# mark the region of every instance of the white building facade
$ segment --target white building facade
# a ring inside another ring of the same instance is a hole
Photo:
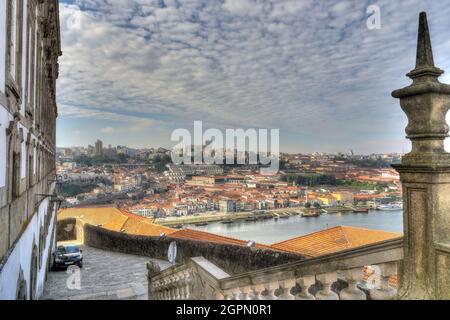
[[[56,80],[58,76],[58,58],[61,54],[59,27],[59,8],[57,0],[1,0],[0,5],[0,299],[37,299],[41,296],[55,243],[56,200],[53,194],[55,186],[55,145],[57,108],[56,103]]]

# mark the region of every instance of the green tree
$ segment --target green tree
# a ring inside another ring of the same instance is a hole
[[[165,171],[166,169],[166,165],[172,162],[170,156],[166,155],[158,155],[153,158],[153,165],[155,170],[160,173]]]
[[[293,174],[289,174],[282,177],[282,180],[290,183],[294,182],[299,185],[304,186],[308,186],[329,185],[337,185],[338,182],[335,176],[327,174],[321,175],[303,175]]]

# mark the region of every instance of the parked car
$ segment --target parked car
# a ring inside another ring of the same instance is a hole
[[[83,258],[82,251],[77,245],[71,244],[66,244],[58,246],[56,251],[53,256],[54,257],[53,262],[53,267],[54,269],[66,267],[70,265],[76,265],[82,269],[83,263]]]

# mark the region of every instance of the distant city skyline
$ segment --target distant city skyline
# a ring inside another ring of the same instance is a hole
[[[334,152],[326,152],[317,150],[310,152],[280,152],[286,154],[304,154],[304,155],[317,153],[322,154],[335,155],[340,154],[349,155],[352,151],[355,156],[378,154],[402,154],[402,152],[387,152],[357,153],[352,149],[347,150],[342,150]],[[170,151],[170,149],[163,146],[150,145],[146,146],[138,147],[131,147],[126,145],[118,144],[120,145],[106,144],[101,140],[99,141],[102,142],[103,149],[116,148],[126,148],[138,150],[144,150],[144,149],[148,150],[152,149],[156,150],[162,148]],[[98,155],[95,149],[95,145],[97,141],[93,141],[95,142],[85,145],[60,146],[55,147],[58,149],[78,149],[76,148],[89,149],[91,146],[93,149],[93,153]]]
[[[368,1],[331,1],[306,0],[302,1],[202,0],[185,2],[173,0],[149,1],[64,0],[60,2],[63,56],[60,63],[60,79],[58,86],[59,117],[57,127],[57,145],[63,147],[92,144],[98,137],[106,144],[142,147],[153,145],[169,148],[175,144],[170,141],[170,133],[177,128],[191,129],[194,120],[201,120],[210,128],[280,128],[280,152],[307,153],[317,151],[333,153],[351,149],[360,154],[410,151],[410,144],[405,138],[404,130],[407,120],[397,101],[390,96],[391,91],[410,84],[405,74],[414,68],[418,12],[424,10],[429,13],[436,66],[450,72],[450,45],[446,28],[450,7],[444,3],[407,0],[400,3],[384,0],[376,2],[381,11],[381,30],[369,30],[366,25]],[[441,82],[450,82],[450,76],[443,75]]]

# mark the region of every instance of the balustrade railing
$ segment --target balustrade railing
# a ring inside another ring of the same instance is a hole
[[[196,257],[181,265],[176,265],[163,271],[157,270],[149,264],[149,299],[154,300],[206,299],[225,300],[364,300],[368,299],[379,300],[388,300],[396,298],[396,288],[391,286],[390,281],[391,277],[397,274],[397,262],[403,259],[403,238],[399,238],[376,244],[283,265],[232,276],[227,273],[202,257]],[[377,270],[377,280],[370,284],[366,279],[364,270],[368,265]]]

